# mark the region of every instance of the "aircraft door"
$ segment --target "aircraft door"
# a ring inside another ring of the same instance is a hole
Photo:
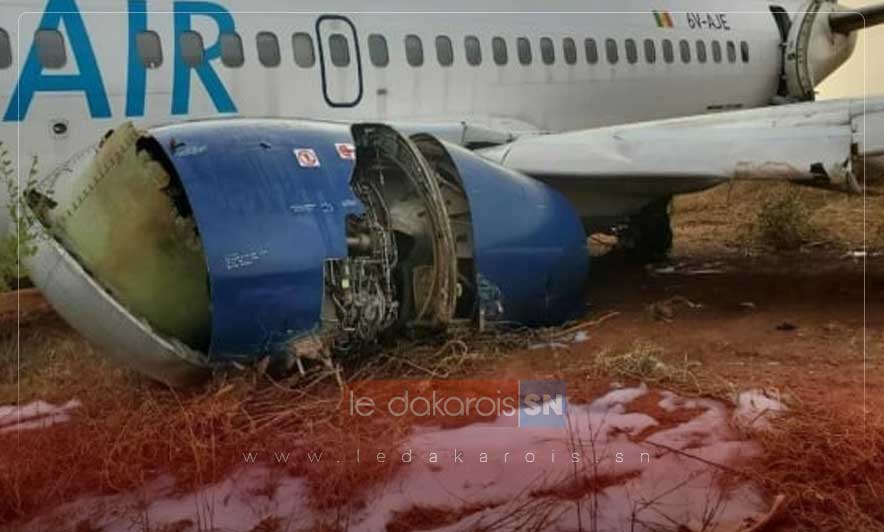
[[[360,50],[356,28],[348,18],[338,15],[323,15],[317,20],[316,29],[324,98],[329,106],[336,107],[354,107],[360,102],[363,92],[363,82]]]

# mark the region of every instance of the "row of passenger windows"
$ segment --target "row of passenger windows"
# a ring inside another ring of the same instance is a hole
[[[733,41],[690,41],[683,39],[678,41],[678,56],[682,63],[707,63],[710,59],[715,63],[737,63],[737,44]],[[40,62],[45,68],[56,69],[64,67],[67,61],[65,45],[62,34],[56,30],[38,30],[34,38]],[[147,68],[157,68],[163,64],[163,48],[159,35],[151,30],[136,34],[136,45],[139,57]],[[219,38],[221,63],[230,68],[239,68],[245,64],[243,41],[237,33],[222,33]],[[266,67],[278,67],[281,63],[281,50],[277,35],[271,32],[259,32],[255,38],[259,62]],[[180,47],[185,63],[194,68],[205,60],[205,46],[201,35],[193,30],[180,34]],[[299,32],[292,35],[292,47],[295,63],[302,68],[312,68],[316,62],[313,38],[309,33]],[[334,33],[328,37],[328,52],[331,63],[338,67],[347,67],[351,62],[349,40],[344,34]],[[374,66],[383,68],[389,64],[389,51],[386,37],[379,34],[373,34],[368,37],[369,58]],[[407,63],[415,68],[425,64],[423,40],[414,34],[405,36],[404,47]],[[440,35],[435,38],[436,61],[442,66],[451,66],[455,61],[454,44],[449,36]],[[477,36],[465,36],[463,46],[466,63],[476,67],[483,62],[482,44]],[[501,37],[493,37],[491,41],[491,54],[494,63],[499,66],[507,65],[510,61],[507,41]],[[550,37],[541,37],[539,41],[540,61],[547,66],[557,62],[557,45]],[[515,49],[518,62],[523,65],[531,65],[534,61],[531,41],[526,36],[515,39]],[[621,61],[621,45],[616,39],[608,38],[603,41],[605,61],[613,66]],[[575,65],[578,61],[578,44],[573,38],[567,37],[561,41],[562,58],[567,65]],[[592,65],[600,63],[600,45],[593,37],[583,40],[584,61]],[[0,28],[0,68],[7,68],[12,64],[11,50],[8,33]],[[627,37],[622,46],[626,63],[635,64],[640,61],[639,41]],[[646,39],[641,42],[641,54],[646,63],[653,64],[658,61],[658,42],[652,39]],[[660,43],[662,61],[670,64],[676,61],[675,42],[664,38]],[[750,61],[749,44],[743,40],[739,45],[740,60],[746,64]]]
[[[737,43],[730,41],[725,42],[697,40],[692,42],[683,39],[678,42],[678,55],[682,63],[691,63],[695,57],[697,62],[706,63],[710,61],[717,63],[727,62],[735,64],[738,60]],[[369,39],[369,55],[374,66],[383,67],[389,63],[386,41],[381,35],[372,35]],[[407,35],[405,39],[406,60],[411,66],[418,67],[424,65],[424,53],[421,38],[415,35]],[[437,61],[441,66],[450,66],[455,61],[451,39],[446,36],[437,36],[435,42]],[[467,36],[464,41],[465,62],[475,67],[483,62],[481,42],[476,36]],[[494,64],[501,66],[509,64],[509,54],[506,40],[500,36],[491,39],[491,51]],[[544,65],[552,65],[556,63],[557,48],[552,38],[544,37],[539,40],[540,60]],[[534,61],[531,41],[523,36],[515,40],[518,63],[529,66]],[[578,48],[574,39],[567,37],[562,40],[562,58],[567,65],[575,65],[578,61]],[[612,37],[604,41],[605,60],[613,65],[621,61],[620,43]],[[586,38],[583,44],[587,64],[596,64],[600,62],[599,44],[592,38]],[[643,60],[652,65],[658,61],[658,42],[652,39],[645,39],[642,43]],[[640,61],[639,45],[637,40],[630,38],[624,41],[625,61],[634,65]],[[676,61],[675,45],[671,39],[663,39],[661,43],[662,61],[672,64]],[[744,63],[750,62],[749,42],[743,41],[739,43],[740,60]]]

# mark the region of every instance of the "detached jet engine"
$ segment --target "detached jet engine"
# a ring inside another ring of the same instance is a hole
[[[242,119],[186,123],[143,131],[127,124],[108,134],[99,145],[75,157],[27,197],[42,234],[28,266],[34,282],[62,317],[98,346],[148,376],[176,387],[195,382],[217,367],[252,363],[265,358],[288,369],[302,358],[359,350],[387,335],[415,329],[439,330],[459,321],[496,322],[531,325],[562,322],[580,311],[589,264],[585,232],[573,207],[556,190],[426,134],[406,138],[389,126],[370,124],[349,126],[312,122]]]

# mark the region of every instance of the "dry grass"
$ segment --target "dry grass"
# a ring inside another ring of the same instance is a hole
[[[632,349],[619,353],[611,353],[603,352],[598,355],[596,361],[599,370],[606,374],[621,377],[627,377],[638,380],[655,382],[661,379],[667,378],[670,373],[670,369],[661,359],[662,349],[654,344],[645,342],[636,342]]]
[[[404,512],[396,513],[391,521],[387,526],[387,532],[407,532],[423,530],[430,530],[443,526],[448,526],[458,523],[464,518],[486,509],[486,507],[469,505],[461,508],[451,509],[428,507],[414,507]]]
[[[865,417],[830,404],[804,403],[781,421],[777,431],[757,434],[765,452],[763,459],[756,463],[752,473],[770,492],[787,495],[788,529],[806,531],[884,531],[884,418]]]
[[[199,390],[179,394],[146,381],[111,364],[61,324],[51,321],[23,327],[23,400],[42,398],[55,402],[77,396],[85,404],[72,423],[51,429],[23,434],[21,445],[7,435],[0,449],[0,501],[0,522],[14,522],[90,492],[127,492],[139,488],[162,473],[173,472],[183,492],[221,480],[241,464],[242,451],[284,449],[296,454],[319,448],[332,455],[359,447],[393,454],[409,428],[382,418],[378,423],[352,424],[341,416],[338,385],[332,376],[318,374],[281,383],[253,373],[222,377]],[[878,505],[884,489],[884,425],[870,423],[864,432],[862,420],[820,405],[804,405],[787,418],[779,432],[758,435],[767,457],[750,472],[773,494],[786,493],[791,527],[800,530],[884,530],[884,510]],[[343,369],[346,380],[377,377],[416,378],[475,376],[491,368],[499,355],[556,335],[548,330],[522,334],[440,338],[426,344],[405,344],[384,352],[363,365]],[[607,352],[563,369],[565,379],[620,379],[651,382],[692,395],[724,395],[716,376],[652,343],[644,342],[622,352]],[[292,464],[284,472],[308,478],[314,506],[325,511],[324,530],[345,530],[352,511],[360,509],[357,493],[383,482],[395,472],[394,466],[385,464],[350,466],[326,459],[319,465]],[[397,517],[396,525],[418,527],[428,518],[461,519],[463,515],[435,515],[440,509],[419,509]],[[2,401],[8,401],[15,394],[9,355],[10,336],[4,342]]]
[[[681,358],[667,355],[664,349],[650,341],[636,341],[630,348],[620,351],[603,350],[597,354],[589,368],[584,367],[583,372],[588,370],[598,379],[618,378],[637,383],[643,383],[678,389],[692,396],[702,395],[724,397],[719,385],[697,376],[699,365],[691,360],[686,354]]]
[[[681,196],[674,201],[675,240],[677,252],[683,255],[703,254],[754,253],[770,251],[772,239],[775,248],[779,249],[777,234],[785,232],[787,247],[807,246],[828,248],[837,253],[862,249],[864,242],[869,250],[884,251],[884,184],[874,180],[865,196],[847,194],[804,187],[778,182],[733,182],[703,193]],[[772,233],[764,231],[765,223],[772,228]]]
[[[489,505],[473,505],[467,504],[459,508],[414,507],[404,512],[396,513],[386,527],[386,532],[406,532],[426,530],[436,530],[441,527],[457,525],[464,519],[479,516],[463,529],[472,532],[492,532],[498,530],[515,530],[529,532],[540,532],[552,529],[562,511],[542,498],[536,498],[533,494],[530,502],[514,501],[505,504]],[[485,510],[499,510],[489,515],[481,515]]]
[[[268,455],[282,450],[300,458],[318,449],[331,456],[348,456],[357,448],[393,456],[408,428],[383,416],[356,425],[346,414],[336,376],[322,369],[280,383],[254,371],[220,376],[202,388],[175,392],[113,364],[52,315],[22,324],[21,362],[18,366],[14,322],[5,326],[0,342],[0,404],[15,404],[20,392],[22,405],[39,398],[57,404],[76,397],[83,403],[71,422],[48,429],[0,436],[0,523],[20,522],[84,494],[127,493],[142,487],[163,474],[173,474],[182,493],[222,480],[243,463],[243,452],[258,451]],[[537,340],[537,333],[468,336],[464,333],[396,346],[341,370],[345,381],[385,378],[448,378],[475,374],[500,354]],[[389,477],[395,470],[390,464],[352,463],[325,459],[315,465],[302,460],[283,467],[286,473],[307,478],[315,508],[337,509],[338,515],[331,520],[330,529],[342,528],[350,511],[360,503],[353,495]]]
[[[819,231],[811,221],[815,209],[793,194],[786,193],[765,200],[761,205],[755,222],[754,233],[751,237],[757,244],[773,251],[794,251],[811,242],[818,235]]]
[[[167,389],[113,364],[54,317],[48,316],[22,325],[20,373],[17,369],[14,329],[7,327],[0,345],[0,403],[14,403],[20,390],[22,404],[39,398],[58,404],[75,397],[83,403],[71,422],[43,430],[0,436],[0,523],[21,522],[83,495],[135,492],[163,474],[172,474],[182,494],[220,481],[243,464],[243,452],[271,453],[282,450],[298,457],[320,449],[328,456],[349,456],[353,449],[393,456],[410,428],[383,415],[358,424],[345,414],[335,376],[322,371],[280,382],[254,372],[219,377],[204,387],[184,392]],[[556,331],[541,330],[481,335],[459,333],[422,342],[403,343],[341,370],[345,380],[474,378],[492,370],[498,357],[551,338]],[[357,466],[349,462],[325,459],[316,465],[300,460],[281,467],[286,474],[307,478],[311,491],[311,504],[328,516],[327,530],[343,529],[360,502],[354,493],[371,493],[370,488],[394,474],[396,461],[381,464],[365,461]],[[637,355],[624,356],[615,364],[626,372],[645,373],[646,365]]]
[[[0,463],[14,466],[0,466],[0,521],[15,520],[69,500],[75,495],[90,492],[108,493],[129,491],[141,486],[166,471],[176,475],[182,486],[195,486],[219,480],[235,461],[235,449],[240,449],[255,433],[239,425],[241,416],[239,410],[249,386],[241,385],[225,394],[222,382],[186,395],[174,393],[114,366],[87,344],[58,324],[38,328],[23,327],[21,385],[6,379],[15,373],[10,353],[14,353],[14,337],[3,341],[3,384],[0,395],[4,403],[14,402],[20,389],[22,404],[40,398],[57,404],[75,396],[84,404],[75,413],[73,422],[48,429],[3,435],[0,447]],[[31,336],[31,330],[50,331],[39,336]]]

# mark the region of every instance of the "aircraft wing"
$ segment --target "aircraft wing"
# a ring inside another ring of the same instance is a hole
[[[430,134],[443,141],[473,149],[510,143],[517,139],[525,137],[549,133],[523,121],[492,116],[472,116],[470,117],[446,117],[412,120],[391,121],[385,123],[401,133],[408,136],[421,133]]]
[[[588,215],[630,214],[649,200],[702,190],[732,179],[782,179],[852,191],[860,190],[852,168],[856,156],[884,155],[884,96],[866,99],[838,100],[786,105],[747,111],[731,112],[594,129],[568,133],[523,137],[510,144],[478,151],[484,156],[506,167],[545,181],[564,192],[580,210],[591,204]]]

